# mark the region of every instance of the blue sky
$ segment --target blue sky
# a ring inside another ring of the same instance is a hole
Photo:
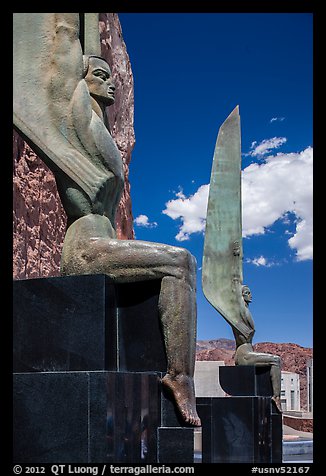
[[[120,13],[119,18],[133,70],[135,91],[135,126],[136,142],[130,166],[131,194],[136,238],[185,247],[196,257],[198,265],[198,339],[233,338],[231,328],[206,300],[201,289],[201,272],[206,206],[212,161],[218,129],[236,105],[240,107],[242,146],[244,282],[250,286],[253,296],[251,307],[256,329],[254,342],[293,342],[303,346],[312,346],[312,158],[313,154],[312,85],[312,13]]]

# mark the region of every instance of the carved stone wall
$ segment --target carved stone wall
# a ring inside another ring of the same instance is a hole
[[[66,216],[57,192],[54,176],[49,169],[18,134],[15,130],[13,136],[13,255],[13,267],[14,279],[24,279],[59,275],[60,259],[66,225]],[[111,13],[100,13],[100,24],[102,56],[110,63],[116,88],[116,103],[108,109],[111,132],[122,155],[125,177],[125,187],[117,215],[117,234],[120,239],[134,239],[130,193],[130,186],[128,178],[131,155],[135,141],[133,124],[134,110],[134,101],[133,78],[129,58],[122,35],[121,27],[117,14]]]

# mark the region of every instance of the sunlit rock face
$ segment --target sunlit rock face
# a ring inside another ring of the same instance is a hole
[[[60,259],[66,225],[66,216],[58,194],[54,177],[49,169],[19,135],[15,130],[13,136],[13,271],[14,279],[24,279],[59,275]],[[102,55],[110,64],[114,81],[116,86],[116,101],[114,105],[107,109],[112,134],[121,153],[124,167],[125,181],[125,186],[117,214],[117,234],[120,239],[134,239],[130,192],[130,186],[128,178],[131,155],[135,141],[133,124],[134,112],[134,100],[133,77],[129,58],[122,35],[121,26],[117,14],[111,13],[100,13],[99,20]]]

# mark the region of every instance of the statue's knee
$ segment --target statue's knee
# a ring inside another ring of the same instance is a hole
[[[274,365],[278,367],[282,366],[281,365],[281,358],[279,356],[275,355],[273,357],[272,365]]]
[[[195,259],[191,254],[189,251],[184,248],[179,248],[177,254],[177,264],[178,266],[188,270],[191,270],[196,267],[196,263]]]
[[[198,269],[197,268],[197,261],[195,257],[191,254],[190,255],[191,261],[191,265],[194,270]]]

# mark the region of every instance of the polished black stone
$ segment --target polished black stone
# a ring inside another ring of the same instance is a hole
[[[282,422],[280,418],[273,420],[274,416],[271,407],[272,402],[270,397],[214,397],[210,398],[197,398],[197,409],[202,422],[202,463],[273,463],[282,462],[280,447],[282,443]]]
[[[190,464],[194,464],[194,432],[193,428],[166,428],[167,427],[158,428],[158,462],[162,464],[179,463],[181,462]]]
[[[109,328],[110,323],[114,325],[114,307],[105,304],[114,303],[114,296],[107,296],[113,289],[105,286],[105,276],[75,276],[15,281],[13,285],[13,308],[14,372],[34,371],[103,370],[107,368],[108,357],[105,344],[109,334],[113,334]]]
[[[158,427],[167,426],[168,418],[171,423],[178,421],[171,401],[162,395],[160,378],[163,374],[151,372],[109,372],[105,371],[77,372],[48,372],[14,373],[14,399],[13,403],[14,423],[13,429],[14,443],[14,463],[57,463],[74,462],[78,463],[97,462],[122,463],[158,463],[159,453],[163,459],[167,456],[162,446],[166,433],[161,438],[161,447],[158,438]],[[179,432],[172,432],[170,444],[176,438],[172,453],[173,462],[184,463],[190,460],[189,429],[179,426]],[[184,444],[184,451],[180,446],[180,437]]]
[[[157,462],[157,437],[156,430],[160,423],[160,383],[158,374],[151,374],[131,372],[109,372],[107,378],[107,457],[106,461],[114,463],[150,463]]]
[[[119,354],[118,369],[121,371],[166,371],[167,365],[163,335],[160,323],[158,311],[158,304],[161,282],[159,279],[153,281],[139,282],[124,284],[118,284],[114,285],[115,289],[118,313],[118,326]]]
[[[88,458],[89,462],[106,462],[108,455],[108,446],[107,415],[107,386],[108,372],[102,371],[97,372],[89,372],[88,375],[89,380],[88,395],[83,397],[88,400],[88,420],[89,424],[88,443]],[[81,372],[82,375],[85,372]],[[69,401],[66,403],[69,405]]]
[[[13,359],[15,372],[42,371],[112,370],[139,371],[166,371],[166,359],[164,342],[158,315],[158,299],[160,288],[160,280],[123,284],[112,284],[106,276],[101,275],[44,278],[15,281],[13,287],[13,319],[14,353]]]
[[[212,438],[214,434],[212,426],[213,425],[212,410],[212,398],[206,397],[196,397],[196,407],[199,418],[200,416],[202,428],[201,426],[202,438],[201,437],[202,450],[202,456],[201,454],[202,463],[212,463],[212,451],[213,445]]]
[[[256,366],[249,366],[239,365],[237,366],[221,366],[219,370],[219,376],[220,384],[226,393],[233,396],[273,396],[270,374],[270,366],[264,366],[260,367]]]
[[[272,454],[271,458],[272,462],[282,462],[283,452],[283,445],[282,447],[283,436],[282,415],[275,410],[274,404],[272,404],[272,412],[271,417],[272,433],[271,437],[272,443]]]
[[[157,462],[157,428],[161,425],[160,410],[160,383],[156,373],[124,373],[100,371],[98,372],[66,372],[20,373],[14,374],[14,462],[19,463],[59,463],[72,462],[85,463],[89,462],[134,463]]]
[[[26,280],[14,282],[14,377],[15,384],[14,413],[14,457],[16,462],[72,462],[153,463],[158,462],[159,452],[158,427],[174,427],[178,429],[178,439],[185,429],[185,444],[188,449],[189,428],[184,428],[171,396],[162,391],[161,378],[166,371],[167,364],[163,336],[158,313],[158,300],[161,282],[154,281],[125,284],[111,284],[105,275],[75,276]],[[189,453],[177,449],[179,441],[174,444],[173,460],[180,463],[189,461]],[[165,457],[161,444],[161,457]]]
[[[14,374],[13,391],[13,459],[15,463],[61,463],[76,462],[85,463],[89,462],[88,427],[88,401],[89,373],[52,373],[34,373]]]

